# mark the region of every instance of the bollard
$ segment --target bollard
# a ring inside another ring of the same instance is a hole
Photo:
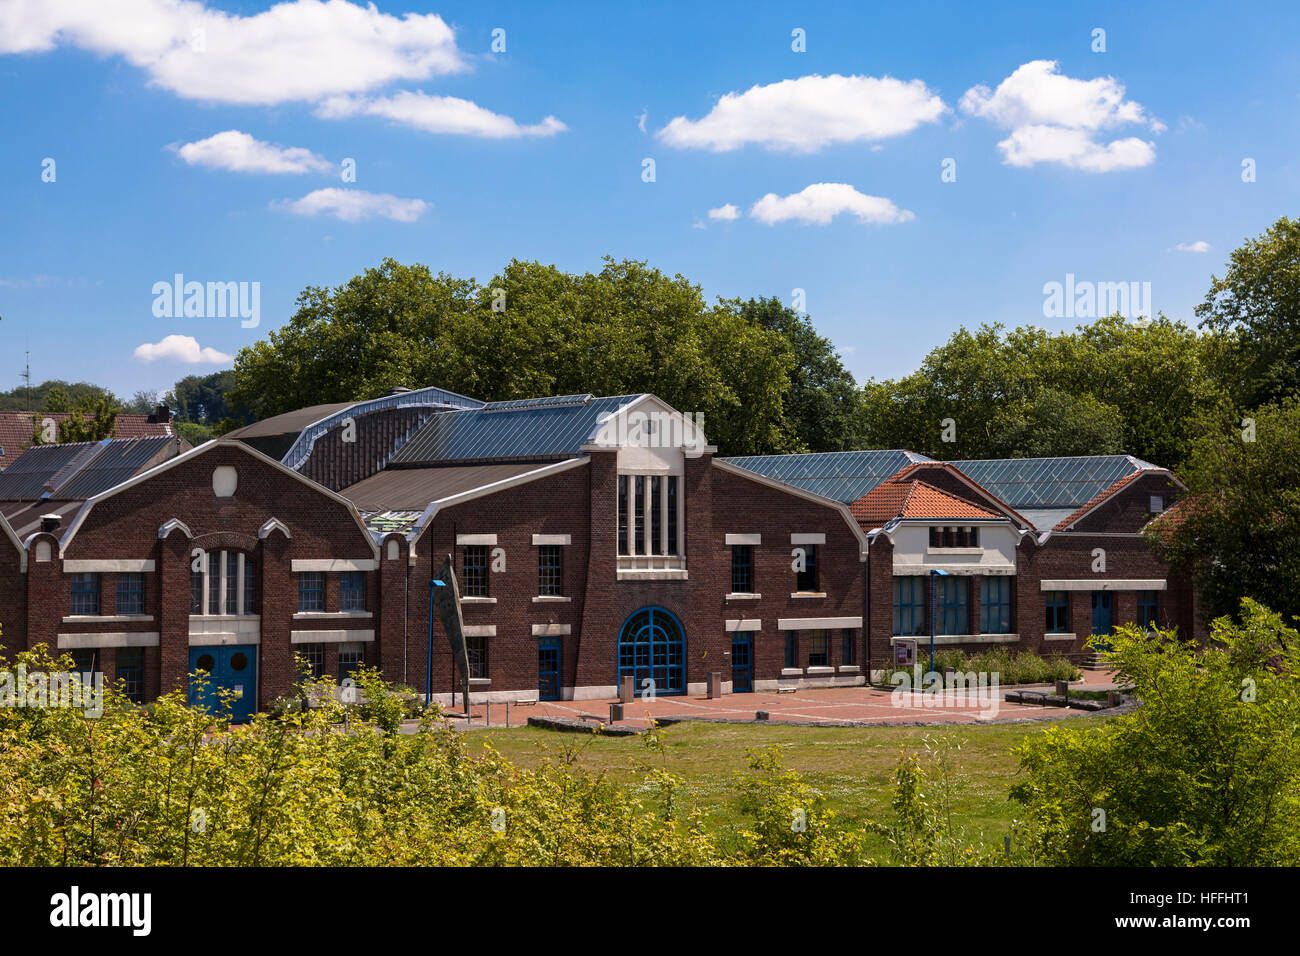
[[[1122,695],[1116,691],[1109,691],[1107,694],[1107,707],[1113,708],[1119,706],[1122,701]]]
[[[722,695],[722,677],[721,672],[710,672],[708,684],[708,699],[719,699]]]
[[[510,703],[507,699],[506,704],[506,728],[509,729],[511,725],[510,722]]]
[[[628,703],[635,699],[635,682],[633,676],[625,676],[620,680],[619,689],[619,701],[622,703]]]
[[[622,721],[624,718],[624,705],[620,702],[610,702],[610,713],[609,722],[612,724]]]
[[[1065,680],[1058,680],[1055,682],[1056,694],[1063,697],[1068,698],[1069,694],[1069,682]]]
[[[769,719],[769,713],[766,711],[756,711],[756,720],[761,721],[765,721]]]

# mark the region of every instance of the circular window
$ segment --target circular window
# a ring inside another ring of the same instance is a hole
[[[248,659],[243,652],[234,654],[231,658],[231,668],[235,671],[242,671],[247,667]]]
[[[196,665],[198,669],[210,672],[214,669],[215,661],[212,655],[205,653],[198,658]]]

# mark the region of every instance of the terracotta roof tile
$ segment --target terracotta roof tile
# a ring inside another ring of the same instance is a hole
[[[912,518],[953,520],[972,519],[997,519],[1003,516],[968,502],[923,481],[890,480],[850,505],[850,511],[865,528],[879,527],[896,518]]]

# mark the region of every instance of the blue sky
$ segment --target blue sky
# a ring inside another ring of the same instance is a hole
[[[0,0],[0,92],[5,116],[0,178],[0,389],[14,386],[29,347],[33,379],[93,380],[125,395],[230,366],[226,357],[285,322],[303,286],[337,284],[388,256],[485,281],[512,257],[540,260],[574,272],[599,269],[601,255],[637,258],[700,283],[708,297],[805,294],[807,311],[859,379],[904,374],[957,327],[989,321],[1071,328],[1076,321],[1043,317],[1045,282],[1150,282],[1154,308],[1186,321],[1232,249],[1295,208],[1300,186],[1300,60],[1293,55],[1300,17],[1296,4],[789,4],[429,3],[382,0],[374,11],[337,0],[272,4],[223,0]],[[179,273],[189,281],[260,283],[260,325],[245,329],[237,317],[156,317],[154,285]],[[355,182],[340,179],[340,162],[355,159]],[[804,30],[806,52],[792,51],[792,30]],[[1255,182],[1242,182],[1242,160],[1254,160]],[[956,181],[942,181],[944,159],[955,160]],[[491,51],[496,28],[504,30],[505,53]],[[1105,52],[1093,52],[1095,28],[1105,30]],[[655,181],[643,182],[644,159],[655,160]],[[54,159],[54,182],[43,181],[44,160]]]

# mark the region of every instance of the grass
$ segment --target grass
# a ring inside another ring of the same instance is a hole
[[[966,727],[882,727],[856,728],[769,726],[741,724],[686,723],[665,727],[666,758],[648,751],[641,738],[614,738],[562,733],[533,728],[475,730],[466,733],[471,754],[488,741],[516,766],[531,767],[546,755],[557,756],[565,746],[579,749],[576,765],[595,773],[601,772],[626,791],[653,804],[656,791],[636,762],[662,767],[682,777],[686,799],[704,811],[709,828],[721,833],[735,822],[736,774],[747,769],[746,748],[781,745],[785,767],[798,771],[808,783],[823,794],[831,808],[851,820],[890,820],[893,775],[902,751],[922,750],[924,736],[954,733],[965,744],[956,761],[962,777],[958,795],[956,822],[987,842],[999,845],[1018,809],[1006,796],[1019,767],[1010,750],[1029,736],[1041,733],[1050,725],[977,725]],[[1099,726],[1106,718],[1071,718],[1069,727]]]

